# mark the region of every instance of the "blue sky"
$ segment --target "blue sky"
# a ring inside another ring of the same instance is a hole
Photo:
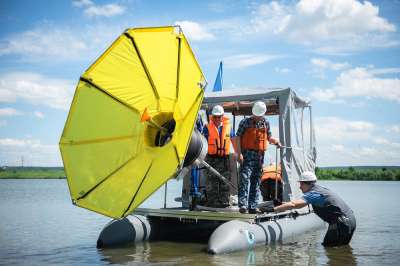
[[[317,165],[322,166],[355,165],[400,165],[400,35],[400,1],[311,0],[295,1],[158,1],[131,0],[109,1],[82,0],[77,1],[0,1],[0,165],[20,165],[23,157],[24,165],[41,166],[62,166],[58,144],[77,81],[86,68],[127,28],[134,27],[172,25],[180,24],[187,37],[209,83],[208,89],[212,88],[219,62],[224,61],[224,90],[235,88],[252,88],[291,87],[300,95],[312,101],[316,131],[318,154]]]

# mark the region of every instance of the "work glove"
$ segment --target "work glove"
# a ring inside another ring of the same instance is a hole
[[[261,203],[257,206],[260,210],[260,211],[268,213],[270,212],[274,212],[274,201],[266,201]]]
[[[274,199],[273,202],[274,206],[278,206],[282,204],[282,202],[278,199]]]

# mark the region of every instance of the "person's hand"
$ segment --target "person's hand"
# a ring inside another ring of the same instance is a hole
[[[274,206],[278,206],[282,204],[282,202],[278,199],[274,199],[273,202]]]
[[[234,157],[236,161],[237,160],[241,165],[243,161],[243,157],[242,154],[234,153]]]
[[[275,211],[273,206],[268,206],[264,209],[262,210],[267,213],[271,213]]]
[[[258,204],[258,209],[259,207],[260,211],[268,213],[270,212],[274,212],[274,202],[272,201],[264,201],[266,202],[261,202],[263,203]]]

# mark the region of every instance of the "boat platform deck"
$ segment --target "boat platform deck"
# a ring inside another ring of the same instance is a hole
[[[255,223],[259,221],[268,220],[272,220],[295,215],[295,212],[289,211],[283,212],[278,214],[274,213],[252,214],[242,214],[238,212],[231,211],[217,211],[195,210],[189,210],[185,208],[163,208],[159,209],[143,208],[138,208],[132,213],[135,214],[146,216],[175,218],[181,220],[202,220],[223,221],[238,220],[242,221]]]

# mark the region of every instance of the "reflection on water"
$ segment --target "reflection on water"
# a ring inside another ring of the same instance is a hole
[[[357,261],[353,254],[353,250],[351,246],[347,245],[346,246],[334,247],[326,247],[325,250],[327,258],[328,258],[327,265],[357,265]]]
[[[321,183],[338,193],[353,209],[357,218],[357,228],[350,246],[325,248],[321,244],[325,231],[310,232],[300,237],[287,240],[281,245],[260,246],[253,250],[219,255],[210,255],[205,252],[207,244],[192,243],[158,242],[145,243],[114,249],[96,249],[97,238],[102,228],[110,219],[72,205],[65,180],[0,180],[0,265],[125,265],[187,265],[191,266],[210,265],[368,265],[397,265],[400,252],[400,209],[397,205],[400,200],[400,182],[356,182],[338,181]],[[163,188],[145,202],[145,207],[162,207],[164,193]],[[179,183],[174,181],[169,184],[168,205],[177,205],[172,199],[180,192]],[[381,200],[385,199],[384,205]]]
[[[233,266],[246,265],[351,265],[357,265],[357,261],[353,254],[352,246],[332,247],[325,248],[320,243],[321,239],[321,232],[314,232],[305,238],[299,239],[295,239],[282,245],[273,245],[257,247],[253,250],[237,252],[229,254],[209,255],[205,253],[205,249],[206,245],[188,243],[164,242],[143,243],[123,248],[103,249],[98,250],[102,261],[112,264],[133,265],[189,265],[193,266],[200,265],[229,265]]]
[[[330,260],[327,252],[328,259],[321,260],[321,254],[323,258],[324,249],[320,244],[321,233],[313,232],[308,237],[300,239],[294,239],[290,242],[279,245],[260,246],[253,250],[236,252],[228,254],[210,255],[205,252],[206,244],[166,242],[160,242],[144,243],[129,247],[98,250],[102,260],[111,264],[138,265],[189,265],[193,266],[202,265],[230,265],[234,266],[245,265],[315,265],[320,264],[339,265],[335,262],[342,262],[346,265],[352,265],[349,260]]]

